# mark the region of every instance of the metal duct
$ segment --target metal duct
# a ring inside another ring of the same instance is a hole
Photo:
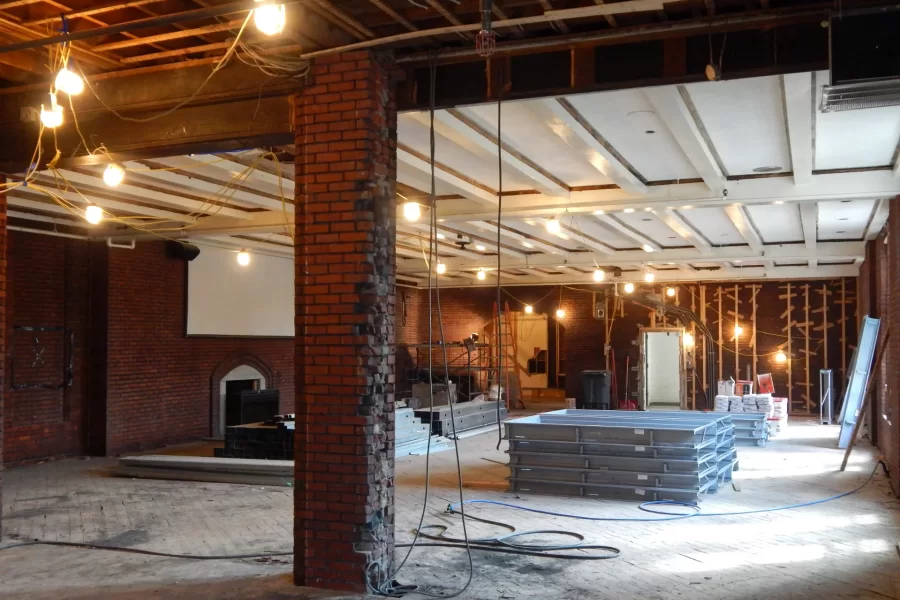
[[[822,99],[820,107],[822,112],[835,112],[894,106],[900,105],[900,78],[880,81],[827,86],[823,88]]]

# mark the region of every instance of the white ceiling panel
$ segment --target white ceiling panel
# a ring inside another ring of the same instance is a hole
[[[655,112],[644,94],[637,89],[570,96],[568,100],[601,136],[647,181],[672,180],[694,178],[700,176],[684,154],[677,142]]]
[[[854,201],[828,201],[819,203],[818,222],[818,239],[823,240],[857,240],[863,238],[868,224],[871,218],[876,201],[872,200],[858,200]]]
[[[765,244],[769,244],[803,242],[804,238],[799,209],[797,204],[773,205],[757,205],[747,206],[746,209],[754,226]]]
[[[744,239],[722,208],[716,207],[695,209],[675,211],[708,240],[711,244],[718,245],[745,244]]]
[[[608,184],[612,182],[587,162],[551,131],[549,126],[539,121],[527,106],[528,101],[504,102],[502,109],[502,136],[504,143],[509,145],[546,171],[571,187]],[[495,104],[460,108],[462,114],[475,121],[489,131],[495,132],[497,127],[497,109]]]
[[[819,170],[858,168],[890,165],[900,137],[900,106],[887,107],[826,113],[817,110],[814,115],[816,131],[814,169]],[[817,88],[815,97],[817,104],[821,102],[822,88],[828,80],[828,73],[824,71],[816,73]]]
[[[645,211],[639,211],[632,213],[618,213],[613,216],[632,229],[642,234],[651,240],[664,247],[686,247],[691,245],[659,219],[654,213]]]
[[[635,241],[625,237],[619,232],[606,226],[600,222],[591,215],[579,215],[571,214],[562,218],[562,222],[571,228],[576,230],[576,232],[569,232],[572,239],[582,245],[579,233],[617,249],[635,248],[638,247]]]
[[[699,116],[728,175],[742,175],[753,174],[755,169],[763,167],[780,167],[782,171],[789,171],[791,167],[789,144],[786,131],[780,78],[772,76],[759,78],[689,84],[686,88]]]
[[[498,172],[496,159],[480,149],[472,151],[463,148],[440,135],[435,135],[435,162],[453,169],[464,177],[496,190],[498,185]],[[426,157],[430,155],[429,129],[409,116],[401,114],[398,118],[398,141]],[[532,187],[528,182],[517,180],[504,170],[503,185],[505,191],[526,190]]]

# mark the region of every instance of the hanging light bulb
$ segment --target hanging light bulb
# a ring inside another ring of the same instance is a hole
[[[556,318],[561,319],[565,318],[566,314],[565,310],[561,308],[558,308],[556,312]]]
[[[110,187],[116,187],[123,181],[125,174],[124,169],[115,163],[110,163],[103,172],[103,180],[106,185]]]
[[[775,361],[778,363],[785,363],[787,359],[786,354],[782,351],[778,351],[775,356]]]
[[[238,252],[236,256],[238,264],[241,266],[249,266],[251,259],[250,254],[247,250],[243,249]]]
[[[644,276],[644,281],[648,283],[652,283],[655,279],[655,275],[651,272],[646,272]]]
[[[60,126],[63,122],[63,108],[58,105],[56,95],[55,93],[50,93],[50,109],[45,109],[44,105],[41,105],[40,119],[42,124],[46,127],[52,129]]]
[[[533,312],[533,307],[530,305],[526,305],[524,308],[524,312],[527,314],[532,314]]]
[[[421,216],[421,208],[419,204],[414,202],[407,202],[403,204],[403,210],[404,218],[409,221],[417,221]]]
[[[596,269],[593,274],[593,280],[596,282],[601,282],[603,281],[605,277],[605,273],[604,271],[600,269]]]
[[[486,273],[483,269],[479,269],[476,276],[478,280],[482,280],[482,281],[486,279]]]
[[[438,263],[436,266],[436,270],[437,274],[442,274],[446,273],[447,268],[445,264],[443,263]]]
[[[634,292],[635,288],[634,284],[630,282],[628,282],[624,284],[624,292],[630,294]]]
[[[546,223],[546,228],[549,233],[554,234],[558,234],[561,229],[560,222],[555,218],[551,218]]]
[[[667,287],[666,293],[668,297],[673,297],[676,295],[676,291],[675,288],[669,287],[668,289]]]
[[[685,332],[682,339],[684,348],[692,348],[694,345],[694,340],[693,336],[689,333]]]
[[[254,23],[258,30],[265,35],[272,36],[280,34],[284,29],[286,22],[286,13],[285,6],[271,1],[264,1],[266,2],[254,9]],[[255,0],[259,3],[263,0]]]
[[[57,74],[54,85],[56,89],[65,93],[70,96],[78,95],[82,93],[84,89],[84,82],[78,74],[70,70],[65,65]]]
[[[90,224],[95,225],[99,224],[103,219],[103,213],[102,209],[98,206],[89,203],[85,210],[85,218]]]
[[[739,325],[735,325],[734,330],[734,332],[735,336],[739,336],[742,334],[743,330],[743,328]]]

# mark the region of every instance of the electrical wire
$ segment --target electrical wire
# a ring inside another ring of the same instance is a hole
[[[661,515],[661,517],[642,518],[638,517],[598,517],[545,510],[499,501],[478,499],[465,501],[465,504],[476,504],[493,505],[545,515],[582,520],[601,522],[652,522],[669,521],[703,517],[715,517],[738,516],[797,509],[821,504],[847,497],[864,489],[874,478],[880,465],[887,472],[887,466],[882,460],[878,460],[870,474],[862,484],[848,491],[820,499],[775,507],[726,512],[704,513],[699,505],[691,503],[669,500],[652,501],[639,504],[638,509],[645,512]],[[685,513],[673,513],[652,508],[657,506],[681,507],[693,511]],[[459,504],[450,504],[447,509],[447,513],[453,513],[460,508]]]
[[[169,558],[196,560],[224,560],[287,556],[293,556],[295,551],[286,551],[266,553],[249,553],[230,555],[196,555],[171,553],[133,548],[120,547],[89,543],[55,541],[34,539],[30,541],[4,546],[0,546],[0,551],[27,546],[42,545],[120,552]]]
[[[210,73],[189,97],[169,109],[151,116],[142,118],[129,117],[120,113],[99,96],[80,66],[76,65],[87,87],[105,109],[109,111],[121,120],[136,123],[144,123],[153,121],[171,114],[193,101],[213,78],[218,71],[225,67],[234,54],[242,35],[253,15],[253,11],[250,11],[241,26],[234,41],[223,56],[215,65]]]
[[[503,336],[502,332],[501,285],[501,229],[502,207],[502,177],[503,173],[502,164],[502,102],[498,93],[497,108],[497,142],[498,164],[498,180],[497,233],[497,276],[496,293],[497,315],[497,346],[498,350],[497,373],[497,400],[496,415],[498,436],[496,448],[498,451],[503,441],[503,435],[501,419],[501,403],[503,402],[502,385],[503,360],[502,341]],[[507,400],[511,391],[507,390]],[[507,315],[508,320],[511,315]]]

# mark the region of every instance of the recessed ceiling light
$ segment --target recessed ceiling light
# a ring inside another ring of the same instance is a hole
[[[602,210],[598,209],[593,212],[594,215],[602,215],[604,214],[604,210]]]
[[[774,200],[772,204],[777,205],[783,205],[784,203],[784,201],[780,200],[776,200],[775,202]]]
[[[644,210],[646,212],[652,212],[653,209],[650,207],[645,207]]]
[[[835,232],[838,234],[843,234],[846,232],[843,230],[839,230]]]
[[[624,213],[631,213],[635,212],[633,208],[626,208],[625,210],[624,208]]]
[[[841,200],[842,203],[847,203],[851,202],[851,200]]]
[[[845,217],[837,219],[840,221],[846,221],[849,219]]]
[[[642,218],[641,220],[644,222],[652,222],[652,219],[648,218]]]
[[[783,167],[777,166],[763,166],[752,169],[754,173],[772,173],[781,171]]]
[[[675,236],[669,236],[668,239],[677,239],[677,237]]]
[[[445,235],[444,234],[438,233],[437,235],[437,239],[445,239]]]
[[[645,134],[652,135],[656,133],[656,131],[654,130],[647,130],[646,129]]]
[[[689,210],[693,208],[693,206],[691,205],[685,205],[680,208],[683,210]]]

